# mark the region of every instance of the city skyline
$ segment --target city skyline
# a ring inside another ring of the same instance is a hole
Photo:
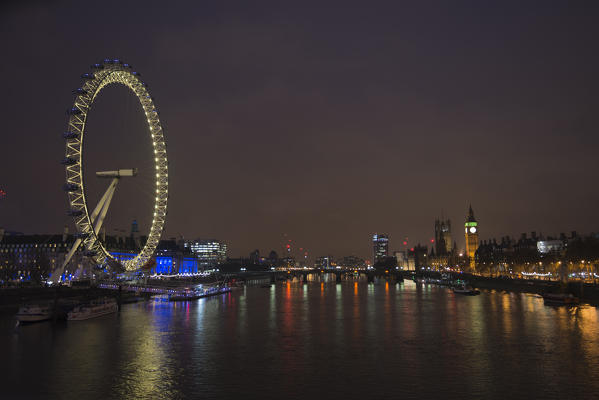
[[[0,339],[3,379],[1,399],[178,399],[297,398],[384,399],[388,398],[587,399],[599,392],[599,198],[598,172],[599,82],[599,2],[586,0],[468,1],[241,0],[180,2],[144,1],[7,0],[0,5],[2,143],[0,147]]]
[[[4,150],[0,165],[4,173],[0,182],[0,227],[31,233],[58,233],[66,223],[72,228],[62,187],[65,172],[59,163],[64,154],[65,111],[72,101],[71,93],[91,64],[105,57],[120,57],[140,69],[150,86],[163,117],[170,157],[171,187],[165,237],[214,237],[227,242],[231,254],[245,255],[257,248],[278,251],[289,237],[312,256],[354,254],[368,259],[372,251],[369,238],[377,232],[389,235],[389,251],[398,250],[406,236],[412,244],[429,244],[435,219],[443,215],[454,223],[453,239],[463,248],[462,224],[472,203],[483,239],[534,231],[552,234],[597,231],[596,145],[596,99],[599,56],[592,51],[598,32],[596,7],[583,8],[557,2],[532,2],[526,5],[441,5],[436,7],[387,5],[365,8],[345,3],[341,13],[332,3],[323,8],[307,3],[291,7],[279,5],[227,8],[223,5],[144,7],[144,19],[123,18],[136,10],[135,4],[96,10],[96,22],[77,19],[85,5],[59,2],[46,5],[12,4],[1,15],[6,60],[2,65],[5,87],[0,103],[5,111]],[[107,92],[100,99],[90,122],[90,166],[99,166],[107,153],[122,167],[144,166],[143,120],[131,103]],[[108,222],[109,230],[126,229],[135,217],[144,229],[144,179],[141,173],[136,182],[118,189]],[[106,23],[121,27],[107,33]]]

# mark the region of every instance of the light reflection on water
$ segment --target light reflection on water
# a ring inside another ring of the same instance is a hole
[[[329,280],[321,282],[276,284],[269,288],[249,287],[217,297],[178,303],[158,301],[123,306],[122,314],[54,326],[43,323],[13,329],[14,322],[10,316],[0,316],[0,333],[2,361],[3,392],[10,398],[104,399],[109,398],[228,398],[242,396],[252,398],[322,398],[325,394],[348,398],[375,398],[386,396],[409,398],[462,398],[466,395],[478,398],[590,398],[599,391],[599,313],[595,307],[558,308],[546,307],[537,295],[487,291],[476,297],[458,296],[442,287],[380,281],[373,285],[363,282],[345,282],[341,285]]]

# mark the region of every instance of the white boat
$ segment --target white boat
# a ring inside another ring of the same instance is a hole
[[[472,295],[476,295],[480,294],[480,291],[470,286],[465,283],[460,283],[458,284],[452,288],[453,292],[457,294]]]
[[[50,306],[46,305],[29,305],[20,307],[16,315],[17,320],[20,322],[36,322],[48,320],[52,319],[52,310]]]
[[[97,317],[108,314],[114,313],[118,311],[118,307],[117,303],[114,299],[108,298],[94,300],[88,304],[81,305],[77,306],[71,311],[67,315],[67,320],[84,320]]]

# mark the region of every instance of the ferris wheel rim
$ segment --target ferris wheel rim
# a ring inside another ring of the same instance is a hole
[[[157,247],[164,228],[167,210],[168,188],[168,163],[164,133],[157,109],[145,83],[140,79],[141,74],[132,70],[131,66],[118,60],[105,59],[102,63],[92,65],[92,72],[82,74],[84,83],[73,92],[76,96],[72,107],[67,112],[69,116],[68,129],[63,135],[66,140],[66,155],[64,160],[66,175],[65,191],[68,195],[70,208],[69,213],[73,218],[85,252],[99,265],[105,265],[108,260],[116,260],[106,248],[99,238],[94,226],[88,207],[83,175],[84,162],[83,151],[87,117],[98,94],[109,84],[122,84],[134,93],[142,106],[147,122],[147,127],[153,146],[153,156],[156,176],[155,181],[156,195],[154,205],[152,223],[144,246],[135,257],[122,263],[127,271],[136,270],[144,266],[152,257]]]

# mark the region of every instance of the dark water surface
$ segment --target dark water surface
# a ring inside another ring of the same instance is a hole
[[[546,307],[535,295],[483,291],[477,298],[455,295],[446,288],[412,284],[346,282],[342,283],[277,284],[270,289],[250,287],[217,297],[182,303],[155,301],[124,306],[121,313],[90,320],[60,324],[42,323],[14,328],[14,318],[6,315],[0,317],[1,382],[0,398],[89,399],[175,399],[180,398],[261,399],[330,398],[363,399],[393,398],[494,399],[534,398],[553,399],[590,399],[599,397],[599,312],[595,307],[559,308]]]

